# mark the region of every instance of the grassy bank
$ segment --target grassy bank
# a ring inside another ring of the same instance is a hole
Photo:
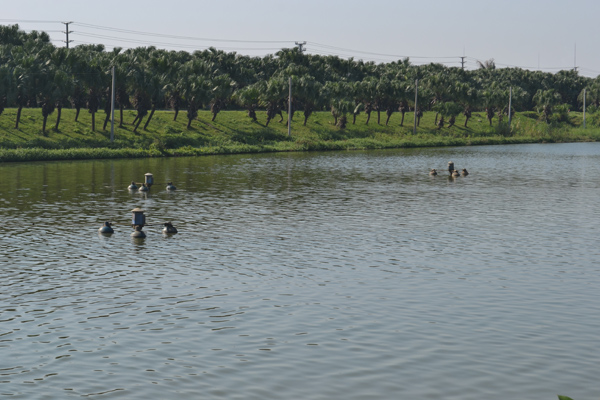
[[[209,111],[201,111],[189,130],[185,111],[180,113],[176,122],[172,111],[156,111],[146,131],[141,124],[137,134],[133,132],[134,111],[125,110],[123,127],[119,127],[118,113],[115,113],[115,141],[110,143],[110,124],[103,131],[104,113],[96,113],[96,131],[91,130],[91,115],[85,110],[81,111],[78,122],[74,122],[75,110],[63,110],[59,130],[55,130],[56,112],[49,117],[46,135],[42,134],[42,115],[40,109],[23,109],[19,130],[15,129],[16,109],[6,109],[0,117],[0,162],[19,161],[151,157],[286,151],[339,150],[450,146],[519,143],[594,141],[600,140],[600,127],[588,117],[586,129],[582,128],[582,113],[570,113],[568,122],[549,124],[539,121],[537,114],[529,112],[516,114],[511,129],[494,119],[491,127],[483,113],[474,113],[466,129],[463,116],[458,117],[455,127],[435,129],[435,113],[425,113],[414,135],[412,114],[406,114],[404,126],[400,126],[401,114],[396,113],[390,118],[389,126],[385,126],[385,114],[381,114],[381,124],[377,125],[377,115],[373,112],[369,125],[365,125],[366,115],[359,115],[354,125],[350,116],[346,130],[335,127],[332,115],[326,112],[314,113],[303,127],[303,113],[296,113],[292,126],[292,137],[287,136],[287,115],[281,123],[278,117],[266,126],[264,112],[259,113],[258,121],[254,122],[242,111],[222,111],[213,122]]]

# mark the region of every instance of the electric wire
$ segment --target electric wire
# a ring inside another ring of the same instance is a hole
[[[89,29],[131,35],[136,35],[142,37],[137,39],[120,36],[114,36],[86,31],[69,31],[71,33],[85,37],[142,45],[155,46],[163,46],[181,49],[207,49],[215,46],[210,44],[200,45],[145,40],[141,38],[158,38],[200,42],[250,44],[290,44],[290,48],[294,47],[295,41],[289,40],[249,40],[214,38],[174,35],[117,28],[80,22],[69,22],[69,26],[76,26]],[[421,65],[426,63],[415,62],[415,60],[437,60],[435,62],[446,65],[466,66],[468,70],[470,65],[457,60],[462,58],[475,64],[485,62],[478,58],[466,56],[422,56],[381,53],[341,47],[315,42],[308,42],[304,50],[311,54],[330,55],[341,57],[362,59],[358,55],[368,56],[369,60],[383,62],[408,58],[415,65]],[[493,61],[497,67],[517,68],[535,71],[551,71],[572,70],[574,67],[535,67],[503,63]],[[271,51],[276,52],[282,49],[278,47],[223,47],[219,46],[219,50],[227,50],[239,52],[249,51]],[[61,21],[52,20],[0,19],[0,22],[47,24],[55,23],[68,24]],[[577,67],[579,71],[595,74],[600,74],[597,70],[585,67]],[[76,40],[71,40],[72,43],[89,44],[99,44]],[[64,33],[64,31],[54,30],[49,30],[45,33]],[[66,41],[52,38],[51,42],[61,43]],[[126,46],[103,44],[108,47],[124,47]],[[444,61],[454,59],[458,61]]]

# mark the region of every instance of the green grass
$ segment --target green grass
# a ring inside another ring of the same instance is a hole
[[[514,117],[511,129],[494,119],[491,127],[482,112],[474,113],[468,128],[464,128],[464,117],[458,116],[456,126],[439,130],[434,125],[435,113],[425,113],[414,135],[412,114],[406,114],[403,128],[399,125],[402,116],[395,112],[388,125],[384,126],[386,116],[382,113],[381,124],[377,125],[377,115],[373,112],[369,125],[365,124],[366,114],[359,115],[354,126],[350,115],[347,128],[342,130],[333,125],[333,118],[329,112],[314,113],[309,119],[306,126],[302,126],[303,114],[298,111],[292,124],[292,137],[287,136],[286,113],[282,123],[277,116],[266,128],[264,112],[259,113],[258,121],[254,122],[242,111],[222,111],[212,123],[209,111],[201,111],[189,130],[185,111],[180,112],[177,121],[173,121],[173,111],[157,111],[145,132],[141,123],[138,133],[133,132],[134,111],[125,111],[123,128],[118,128],[118,112],[115,113],[115,142],[110,143],[110,124],[103,130],[104,112],[96,113],[96,131],[91,131],[91,115],[85,110],[81,111],[78,122],[74,121],[75,111],[70,109],[63,110],[59,131],[54,130],[56,111],[48,120],[46,134],[42,134],[42,117],[40,109],[23,109],[19,130],[15,129],[16,109],[6,109],[0,117],[0,161],[66,160],[73,159],[152,157],[287,151],[342,150],[473,145],[519,143],[593,141],[600,140],[599,116],[589,115],[587,119],[587,129],[582,128],[582,114],[573,112],[567,122],[548,124],[539,120],[533,112],[519,113]]]

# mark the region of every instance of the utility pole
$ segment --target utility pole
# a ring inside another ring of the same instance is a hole
[[[509,95],[509,99],[508,116],[508,121],[509,129],[511,125],[512,111],[512,87],[510,87]]]
[[[584,87],[583,94],[583,127],[585,130],[586,126],[586,90]]]
[[[289,77],[289,88],[288,107],[288,137],[291,137],[291,118],[292,98],[292,79],[293,78]]]
[[[417,124],[417,112],[418,92],[418,79],[416,79],[415,82],[415,92],[414,119],[414,125],[413,134],[415,134],[416,136]]]
[[[307,42],[305,41],[303,42],[295,42],[295,43],[298,47],[300,52],[303,53],[306,49],[302,47],[305,46]]]
[[[466,57],[464,56],[459,57],[461,58],[461,67],[463,71],[465,68],[465,59]]]
[[[574,49],[574,71],[577,72],[578,66],[577,68],[576,53],[576,44],[575,42]]]
[[[113,143],[114,141],[114,121],[115,99],[115,67],[113,64],[112,69],[112,80],[111,101],[111,125],[110,142]]]
[[[71,40],[69,40],[69,33],[72,33],[72,31],[69,31],[69,24],[74,23],[71,21],[69,22],[61,22],[66,25],[66,29],[63,33],[67,34],[66,35],[66,39],[65,44],[66,42],[66,47],[68,50],[69,46],[69,43],[73,41]]]

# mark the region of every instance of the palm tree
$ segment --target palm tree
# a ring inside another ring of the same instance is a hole
[[[474,108],[479,104],[479,91],[472,87],[466,82],[458,82],[455,86],[454,93],[455,91],[455,96],[459,104],[461,104],[463,108],[462,113],[465,117],[464,127],[467,128],[469,120],[472,116],[472,112]]]
[[[63,106],[67,104],[68,100],[68,96],[72,91],[73,80],[72,79],[67,72],[62,69],[60,69],[55,72],[54,77],[54,91],[55,107],[57,111],[57,117],[55,127],[55,131],[58,131],[61,118],[62,110]]]
[[[146,130],[149,124],[152,119],[157,107],[163,100],[165,96],[164,88],[165,86],[163,82],[165,76],[152,74],[148,81],[148,89],[150,97],[151,107],[150,114],[147,119],[143,129]]]
[[[554,107],[560,103],[560,95],[553,89],[545,90],[539,89],[534,96],[533,100],[536,105],[538,113],[542,113],[544,121],[549,122],[549,118],[552,113]]]
[[[92,118],[92,131],[95,131],[95,115],[99,108],[101,103],[101,88],[107,86],[102,84],[105,79],[105,75],[101,70],[99,66],[94,63],[87,66],[84,79],[87,89],[86,107]]]
[[[348,84],[344,82],[327,82],[323,88],[321,97],[329,104],[333,118],[334,116],[334,125],[339,127],[341,129],[345,129],[347,125],[347,114],[353,111],[355,107],[352,99],[352,87]]]
[[[128,53],[124,54],[117,52],[120,48],[115,48],[113,51],[114,57],[110,66],[115,66],[115,106],[119,108],[119,127],[123,129],[123,124],[124,120],[123,115],[125,108],[130,106],[129,94],[127,90],[127,80],[131,67],[133,64]]]
[[[0,114],[1,116],[9,101],[12,90],[12,84],[11,80],[12,76],[10,68],[7,66],[0,66]]]
[[[294,91],[295,95],[293,96],[298,102],[303,111],[304,117],[303,125],[306,126],[308,119],[314,111],[318,110],[322,104],[320,94],[323,85],[317,81],[313,76],[305,75],[296,80],[294,87]]]
[[[38,87],[38,96],[39,100],[38,102],[42,112],[43,118],[42,134],[46,137],[46,131],[47,119],[50,114],[54,112],[55,108],[55,104],[56,98],[55,99],[56,92],[54,79],[52,75],[52,71],[48,69],[44,69],[40,85]]]
[[[188,120],[187,129],[190,129],[192,121],[198,117],[198,109],[209,99],[209,84],[203,76],[193,75],[184,77],[181,83],[181,92],[187,103],[187,116]]]
[[[99,108],[101,102],[100,93],[97,87],[90,87],[88,90],[88,94],[86,104],[88,111],[91,115],[92,121],[92,131],[95,131],[95,115]]]
[[[445,67],[443,67],[443,71],[433,73],[427,77],[422,94],[428,93],[430,96],[430,106],[436,111],[435,124],[437,126],[443,125],[443,121],[438,124],[438,117],[441,110],[444,110],[444,103],[451,100],[451,95],[453,88],[454,80]],[[424,96],[420,94],[420,98],[424,98]]]
[[[82,85],[79,81],[74,81],[73,91],[70,97],[70,101],[72,106],[76,111],[75,118],[75,122],[77,122],[78,118],[81,108],[85,106],[86,100],[84,89]]]
[[[362,102],[364,105],[364,110],[367,115],[366,125],[368,125],[370,120],[371,114],[374,109],[374,105],[376,96],[376,90],[378,82],[375,78],[370,77],[359,83],[359,88],[357,89],[362,95]]]
[[[246,109],[247,111],[247,115],[255,122],[257,121],[256,112],[256,108],[258,107],[260,94],[258,84],[252,84],[254,85],[246,86],[237,90],[234,94],[234,99],[238,105]]]
[[[354,108],[353,102],[345,98],[339,98],[331,101],[331,112],[335,119],[335,125],[341,129],[345,129],[347,125],[347,114],[351,112]]]
[[[483,69],[492,70],[496,69],[496,66],[493,58],[488,60],[482,62],[482,61],[477,60],[477,63],[480,69]]]
[[[502,90],[496,82],[494,82],[482,91],[481,94],[482,105],[486,112],[486,116],[489,122],[489,125],[492,126],[492,120],[495,114],[495,110],[501,110],[498,112],[502,113],[504,108],[508,101],[504,101],[505,96]]]
[[[600,78],[596,77],[586,88],[582,89],[578,96],[578,102],[583,105],[584,95],[585,91],[585,99],[586,105],[592,105],[597,108],[600,106]]]
[[[235,83],[228,75],[223,74],[213,78],[210,83],[213,87],[211,91],[212,93],[212,98],[210,108],[213,115],[211,121],[215,120],[217,115],[222,109],[226,107],[229,100],[232,94],[234,89]]]
[[[285,102],[285,97],[288,95],[287,90],[288,86],[282,77],[273,77],[266,82],[262,82],[259,86],[260,96],[259,94],[260,105],[266,109],[267,119],[265,126],[267,126],[276,115],[281,115],[281,108],[282,102]]]
[[[20,119],[23,107],[24,107],[35,102],[35,75],[37,72],[37,67],[34,62],[34,58],[29,56],[21,60],[23,62],[15,68],[14,73],[16,80],[15,85],[16,89],[15,94],[15,99],[17,107],[18,107],[16,116],[15,129],[19,128]]]

